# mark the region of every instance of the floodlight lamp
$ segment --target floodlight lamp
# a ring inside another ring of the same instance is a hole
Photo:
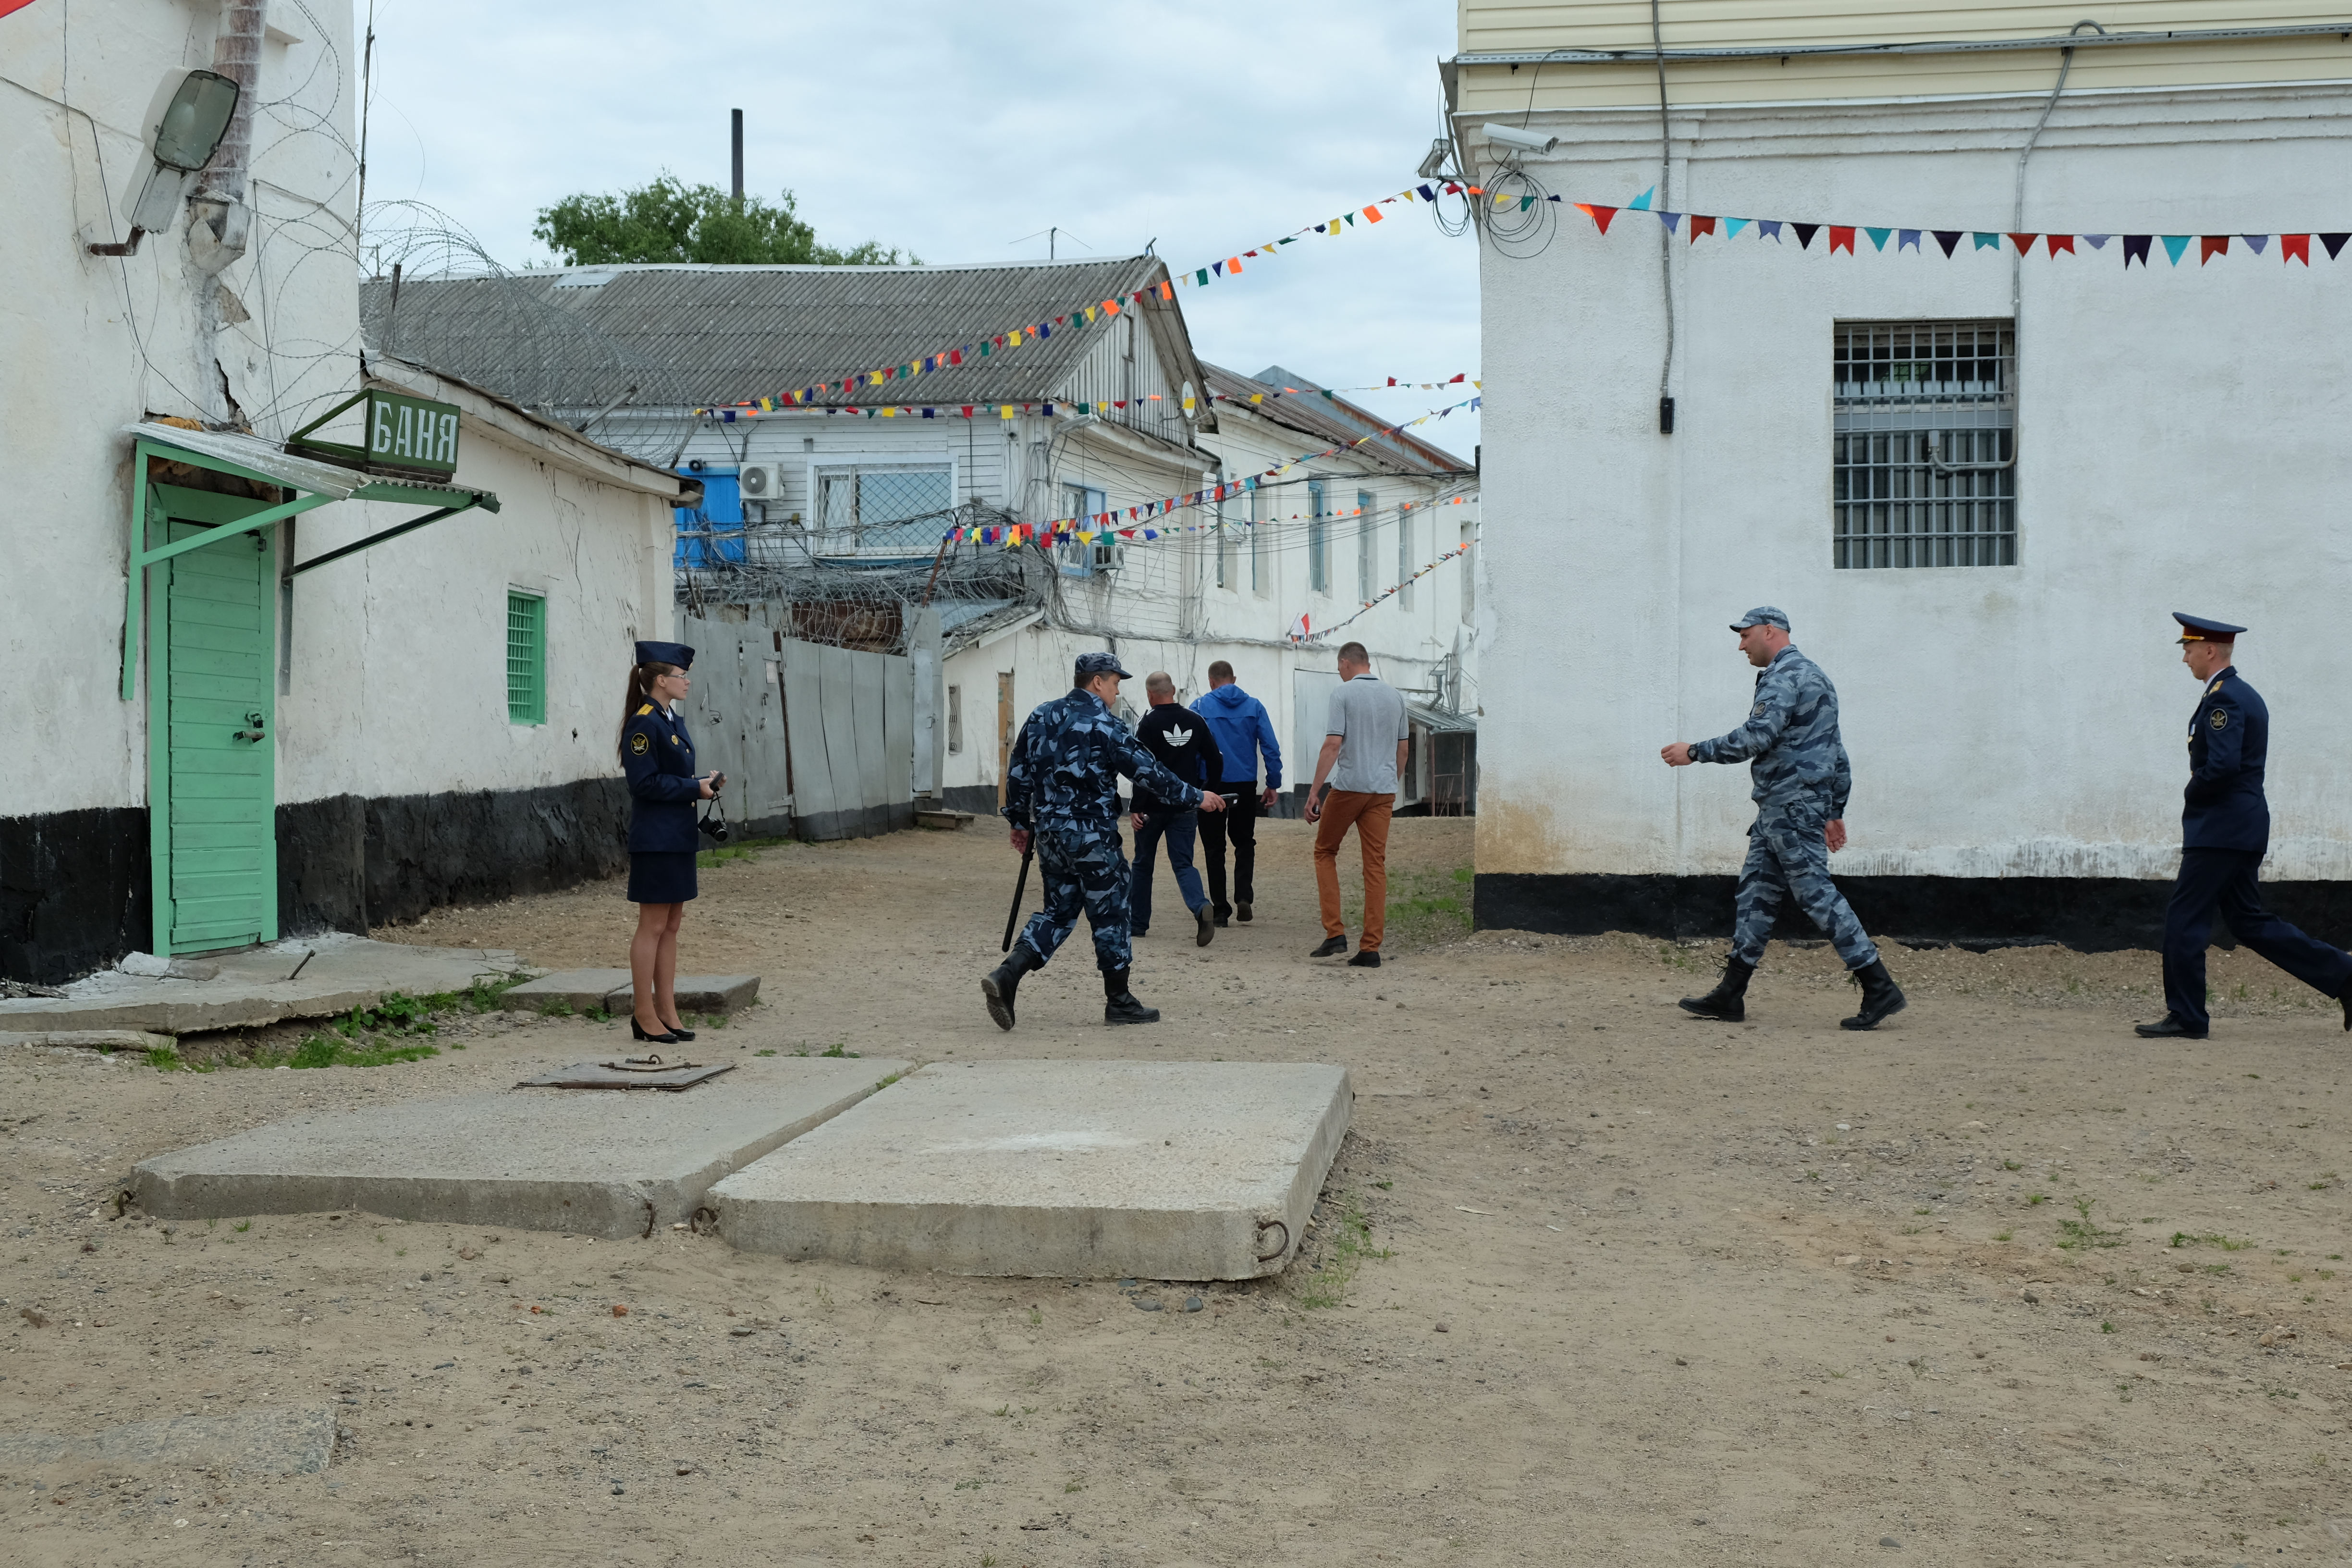
[[[1539,134],[1521,128],[1489,121],[1484,128],[1486,138],[1489,143],[1522,151],[1547,153],[1558,145],[1558,137]]]
[[[155,125],[152,152],[156,163],[185,174],[199,171],[208,163],[228,129],[240,93],[236,82],[226,77],[205,69],[188,70]]]

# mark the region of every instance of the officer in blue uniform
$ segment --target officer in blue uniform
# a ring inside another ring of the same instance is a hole
[[[1107,1025],[1157,1022],[1159,1010],[1143,1006],[1130,991],[1129,868],[1119,847],[1118,776],[1125,775],[1143,793],[1170,808],[1224,809],[1222,797],[1182,781],[1156,760],[1112,710],[1123,679],[1133,679],[1109,652],[1082,654],[1075,662],[1074,690],[1034,710],[1022,728],[1008,762],[1003,815],[1012,824],[1012,847],[1024,855],[1034,851],[1044,882],[1044,906],[1027,923],[1004,963],[983,978],[982,990],[991,1016],[1004,1030],[1013,1027],[1016,991],[1023,974],[1043,967],[1072,931],[1082,906],[1087,917],[1105,987]]]
[[[2248,628],[2174,612],[2182,630],[2183,662],[2200,683],[2200,695],[2186,735],[2191,776],[2185,791],[2182,860],[2167,912],[2163,945],[2163,974],[2168,1013],[2158,1023],[2136,1026],[2139,1037],[2205,1038],[2209,1030],[2205,954],[2217,906],[2239,942],[2295,977],[2343,1003],[2345,1028],[2352,1031],[2352,955],[2313,938],[2263,908],[2257,878],[2271,831],[2264,786],[2269,717],[2263,700],[2238,674],[2232,662],[2235,637]]]
[[[693,647],[671,642],[637,641],[618,745],[633,806],[627,840],[631,866],[626,898],[639,905],[639,922],[631,944],[634,1037],[672,1044],[695,1037],[680,1022],[674,994],[678,937],[685,903],[697,898],[698,802],[712,798],[724,780],[715,773],[696,773],[693,741],[676,708],[689,689]]]

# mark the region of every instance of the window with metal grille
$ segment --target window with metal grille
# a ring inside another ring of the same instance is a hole
[[[1326,489],[1324,480],[1309,480],[1308,489],[1310,510],[1307,542],[1310,591],[1328,595],[1329,588],[1328,522],[1325,514]]]
[[[1062,488],[1063,499],[1062,514],[1077,520],[1076,529],[1101,535],[1090,542],[1072,540],[1056,547],[1063,574],[1072,576],[1087,576],[1117,569],[1122,563],[1121,548],[1116,533],[1101,528],[1089,520],[1108,510],[1106,491],[1097,488],[1066,483]]]
[[[952,508],[952,465],[868,465],[818,470],[815,510],[820,527],[829,531],[825,552],[899,552],[930,556],[949,524],[946,515]]]
[[[2016,564],[2017,556],[2015,333],[2011,321],[1927,322],[1847,322],[1836,327],[1834,353],[1833,564],[1839,569]]]
[[[545,600],[541,596],[510,590],[507,597],[507,686],[510,723],[538,725],[546,722]]]

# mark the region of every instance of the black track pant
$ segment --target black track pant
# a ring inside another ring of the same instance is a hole
[[[1216,791],[1228,802],[1223,813],[1200,813],[1200,838],[1212,906],[1218,915],[1230,914],[1234,902],[1254,902],[1255,838],[1255,823],[1261,814],[1261,794],[1255,782],[1216,785]],[[1225,857],[1228,838],[1232,844],[1233,866],[1230,900]]]
[[[2201,1034],[2210,1026],[2206,1003],[2206,954],[2212,916],[2217,908],[2240,943],[2330,997],[2341,997],[2352,982],[2352,955],[2311,937],[2262,907],[2258,881],[2262,852],[2201,848],[2184,849],[2179,873],[2167,911],[2163,950],[2163,972],[2167,1005],[2171,1014]]]

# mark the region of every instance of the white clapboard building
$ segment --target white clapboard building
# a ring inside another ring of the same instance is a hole
[[[2339,721],[2347,668],[2337,626],[2352,539],[2339,524],[2352,477],[2341,416],[2352,374],[2352,51],[2339,21],[2259,0],[2079,5],[1665,1],[1653,9],[1465,2],[1457,57],[1443,68],[1455,135],[1445,172],[1479,189],[1488,512],[1480,616],[1484,657],[1517,679],[1486,686],[1475,909],[1485,925],[1725,934],[1750,808],[1744,768],[1664,768],[1660,746],[1726,732],[1746,715],[1751,676],[1726,626],[1752,605],[1777,605],[1837,684],[1855,779],[1837,872],[1867,927],[1887,935],[2152,945],[2179,849],[2184,730],[2198,695],[2177,662],[2175,609],[2247,625],[2239,667],[2270,703],[2273,906],[2340,942],[2352,935],[2352,736]]]
[[[748,758],[760,755],[759,729],[797,736],[787,762],[761,764],[753,819],[815,837],[899,825],[916,800],[992,812],[1013,735],[1032,708],[1066,690],[1077,653],[1109,647],[1137,673],[1169,670],[1186,701],[1207,689],[1209,663],[1226,658],[1275,717],[1286,757],[1319,748],[1337,642],[1359,637],[1416,704],[1422,736],[1408,805],[1468,810],[1477,689],[1464,549],[1475,535],[1475,473],[1418,430],[1388,431],[1371,413],[1279,370],[1255,381],[1200,362],[1165,266],[1147,256],[1065,263],[886,267],[624,265],[471,277],[378,278],[363,285],[371,333],[398,353],[480,383],[702,484],[705,500],[677,517],[680,607],[694,626],[751,626],[735,657],[771,666],[735,687]],[[792,705],[839,700],[796,679],[822,645],[910,660],[912,718],[901,761],[888,698],[879,724],[891,777],[856,802],[840,759],[857,745]]]
[[[0,755],[0,977],[50,983],[110,964],[128,952],[194,952],[417,915],[436,905],[563,885],[620,867],[627,805],[614,753],[630,639],[671,631],[670,514],[696,488],[491,395],[404,361],[364,353],[357,313],[349,0],[293,8],[126,0],[106,7],[93,47],[89,12],[39,3],[0,19],[0,138],[12,152],[10,220],[0,242],[15,308],[0,313],[0,424],[18,504],[0,512],[0,658],[16,673],[2,700],[12,742]],[[231,100],[241,105],[203,146],[171,140]],[[287,449],[303,431],[350,451]]]

